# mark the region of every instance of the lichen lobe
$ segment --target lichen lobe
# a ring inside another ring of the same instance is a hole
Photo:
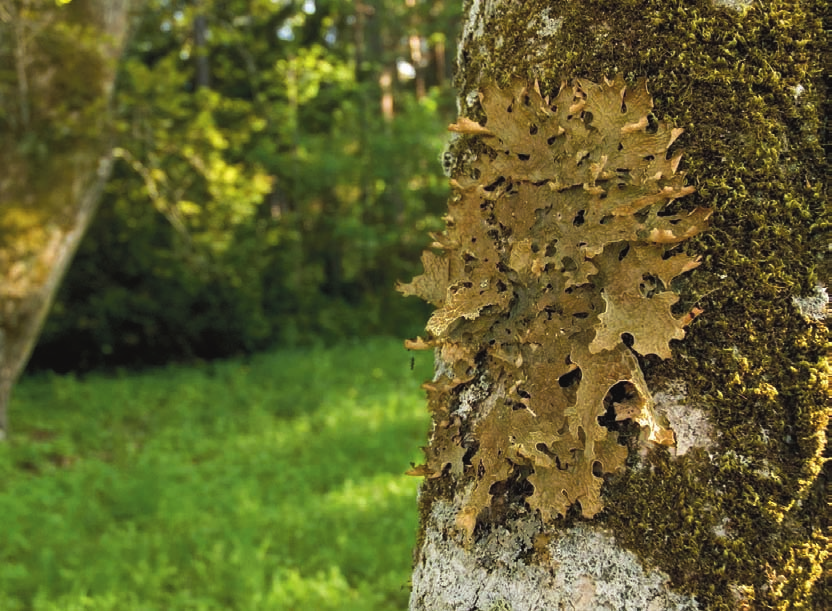
[[[428,388],[434,427],[425,462],[415,473],[437,478],[448,472],[474,480],[457,524],[471,535],[481,511],[492,503],[494,485],[525,478],[534,489],[525,501],[549,522],[578,502],[585,518],[601,511],[601,476],[623,467],[628,451],[598,420],[611,406],[611,389],[624,383],[629,397],[613,408],[645,426],[645,439],[672,445],[673,437],[655,410],[635,354],[671,357],[670,339],[681,339],[698,310],[678,318],[670,310],[679,298],[670,285],[676,277],[697,267],[698,260],[675,250],[682,241],[704,230],[710,212],[706,209],[668,213],[668,204],[694,191],[677,170],[681,156],[668,153],[681,132],[651,116],[652,101],[643,79],[629,89],[621,79],[598,84],[579,78],[549,99],[535,86],[516,83],[503,90],[492,84],[483,87],[479,97],[484,120],[459,119],[450,129],[470,139],[479,156],[454,178],[445,232],[435,236],[434,250],[423,253],[425,273],[399,288],[403,293],[422,297],[437,307],[426,326],[429,336],[424,346],[438,348],[448,367]],[[478,373],[487,372],[493,397],[477,410],[461,412],[454,406]]]

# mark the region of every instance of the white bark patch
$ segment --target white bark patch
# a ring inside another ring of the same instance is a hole
[[[463,22],[462,33],[458,47],[457,59],[458,71],[465,72],[465,52],[476,54],[475,50],[479,40],[488,30],[490,22],[494,18],[498,8],[504,4],[505,0],[471,0]],[[461,92],[460,98],[465,97],[466,93],[470,96],[478,92]],[[498,47],[503,43],[497,39],[494,44]],[[480,54],[485,53],[485,49],[481,49]]]
[[[825,321],[827,314],[827,308],[829,301],[829,296],[826,287],[820,286],[816,286],[813,294],[806,297],[793,297],[792,301],[803,317],[811,321]]]
[[[729,8],[741,12],[743,11],[753,3],[753,0],[714,0],[714,5],[721,7]]]
[[[674,433],[676,442],[675,453],[677,457],[685,454],[691,449],[696,447],[707,448],[712,445],[715,434],[714,429],[703,410],[687,404],[687,393],[683,382],[677,381],[669,384],[659,391],[653,394],[656,411],[663,413],[667,419]]]
[[[564,531],[551,530],[548,551],[552,559],[543,566],[530,559],[535,539],[542,526],[537,517],[531,516],[515,520],[506,527],[495,527],[466,548],[454,526],[458,507],[438,500],[426,525],[425,537],[413,575],[410,611],[462,611],[504,609],[515,611],[532,611],[562,609],[581,611],[685,611],[700,609],[694,597],[679,594],[669,588],[667,575],[657,570],[646,570],[634,554],[621,548],[608,532],[583,525]]]
[[[463,41],[475,40],[480,38],[486,30],[488,23],[493,16],[497,7],[503,3],[502,0],[473,0],[470,5],[467,18],[464,20],[462,38]]]
[[[490,385],[486,376],[481,375],[476,383],[468,385],[459,395],[459,402],[458,407],[450,414],[460,416],[464,421],[471,413],[475,413],[475,406],[484,404],[488,399],[490,392]]]
[[[553,18],[551,15],[551,9],[546,9],[540,13],[536,21],[532,26],[534,31],[541,36],[546,37],[550,37],[555,35],[560,31],[563,21],[561,17]]]

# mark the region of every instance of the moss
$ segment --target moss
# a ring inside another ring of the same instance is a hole
[[[700,449],[675,460],[664,450],[651,451],[638,468],[608,479],[605,512],[595,519],[615,531],[616,539],[669,574],[675,587],[695,595],[708,609],[822,609],[829,585],[819,577],[829,546],[823,457],[827,419],[826,329],[801,318],[791,297],[810,294],[825,272],[823,260],[829,226],[823,187],[825,158],[819,137],[824,94],[820,60],[825,54],[820,2],[779,1],[756,3],[739,12],[704,1],[591,0],[579,2],[532,0],[500,5],[502,13],[463,54],[457,82],[463,97],[485,80],[538,79],[544,92],[556,92],[562,81],[573,77],[648,77],[657,117],[687,129],[678,146],[684,149],[683,168],[698,191],[683,202],[713,209],[710,231],[687,242],[684,249],[703,258],[703,266],[682,281],[682,294],[694,296],[679,305],[679,313],[695,305],[704,309],[670,360],[641,359],[650,388],[658,388],[669,380],[685,380],[690,401],[706,410],[721,435],[710,456]],[[533,29],[542,11],[561,22],[558,34],[544,41],[544,62]],[[434,493],[447,496],[448,486],[433,482],[423,491],[422,511],[429,510]]]

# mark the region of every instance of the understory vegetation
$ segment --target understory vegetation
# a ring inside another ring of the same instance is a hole
[[[3,543],[0,547],[0,607],[3,611],[278,610],[398,611],[406,607],[411,551],[415,541],[417,479],[404,475],[424,440],[427,423],[419,383],[431,374],[430,354],[407,354],[398,340],[374,339],[322,348],[286,349],[240,359],[83,378],[38,373],[22,380],[11,407],[15,430],[10,442],[0,446],[0,509]]]

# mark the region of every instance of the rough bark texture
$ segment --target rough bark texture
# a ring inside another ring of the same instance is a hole
[[[131,8],[138,4],[129,0],[78,0],[63,8],[45,5],[24,13],[9,12],[20,35],[15,44],[21,46],[25,35],[26,53],[17,67],[27,85],[19,90],[21,114],[19,124],[2,137],[17,139],[17,146],[5,146],[0,154],[4,170],[0,178],[0,440],[8,434],[7,410],[11,392],[32,351],[56,291],[86,229],[92,219],[112,165],[112,141],[108,121],[110,100],[116,73],[116,65],[127,36]],[[23,142],[35,143],[28,151]]]
[[[603,511],[590,520],[574,504],[565,517],[546,522],[528,505],[529,489],[520,473],[515,487],[492,488],[492,506],[479,515],[471,538],[459,518],[478,476],[473,464],[424,481],[419,499],[421,520],[410,608],[415,611],[576,609],[825,609],[832,595],[823,568],[830,555],[824,455],[828,420],[826,306],[828,220],[825,199],[822,119],[826,93],[820,65],[825,54],[821,3],[794,0],[760,3],[720,0],[619,1],[467,0],[457,76],[461,117],[483,121],[479,95],[490,82],[505,87],[515,79],[538,84],[544,95],[557,93],[563,80],[647,77],[656,118],[687,130],[673,150],[685,150],[681,168],[697,191],[679,202],[713,210],[708,231],[685,242],[683,251],[702,260],[700,268],[674,282],[683,298],[674,310],[679,316],[697,306],[704,312],[690,324],[685,340],[672,342],[673,358],[638,357],[656,409],[664,414],[676,437],[673,449],[632,442],[626,469],[604,477]],[[446,412],[480,411],[508,398],[505,384],[497,384],[481,366],[468,382],[457,385]],[[482,148],[480,136],[467,134],[453,141],[445,158],[452,178],[464,181]],[[477,446],[460,428],[462,453]],[[624,437],[638,433],[624,422],[618,432]],[[439,355],[437,380],[446,366]]]

